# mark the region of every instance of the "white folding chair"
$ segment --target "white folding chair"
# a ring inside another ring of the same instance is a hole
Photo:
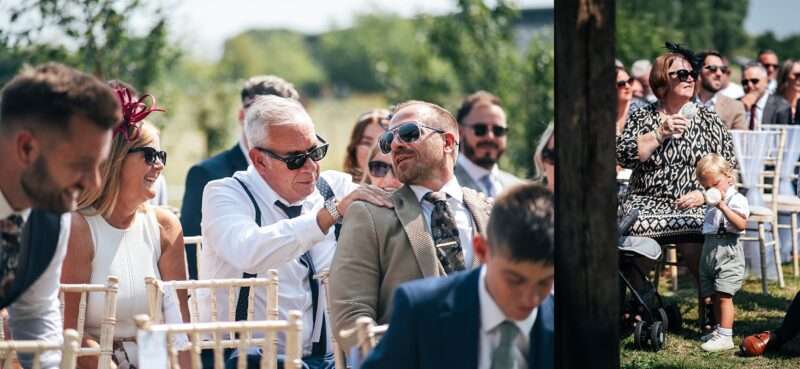
[[[326,308],[326,312],[329,320],[328,326],[333,327],[329,308],[330,304],[330,299],[328,291],[329,275],[329,271],[325,270],[315,275],[314,278],[318,280],[322,288],[322,290],[325,296]],[[344,353],[340,349],[334,334],[331,338],[332,346],[332,350],[334,354],[335,366],[336,369],[346,369],[347,367]],[[327,332],[323,332],[323,334],[327,334]]]
[[[119,280],[117,276],[108,276],[106,284],[61,284],[59,294],[61,313],[63,318],[65,313],[65,298],[67,294],[80,294],[77,322],[77,332],[79,340],[78,343],[82,342],[85,331],[85,327],[88,295],[91,293],[104,293],[104,314],[101,326],[99,341],[99,347],[79,347],[76,354],[78,357],[87,356],[98,356],[98,369],[107,369],[111,367],[113,349],[114,333],[116,322],[116,315],[118,284]]]
[[[184,236],[184,245],[189,247],[193,247],[195,251],[194,255],[196,255],[195,260],[195,264],[194,266],[199,276],[199,261],[198,257],[201,249],[202,249],[202,236]],[[189,263],[185,252],[184,256],[185,262],[184,264],[186,268],[186,275],[189,276]]]
[[[344,338],[351,337],[354,333],[357,338],[357,345],[363,358],[366,358],[375,347],[388,329],[388,324],[380,325],[376,325],[375,321],[371,318],[365,316],[357,318],[355,327],[347,330],[341,330],[340,335]]]
[[[770,197],[768,203],[764,198],[764,191],[776,192],[779,187],[780,179],[779,170],[782,158],[784,138],[784,131],[751,131],[731,130],[731,134],[737,158],[740,164],[742,182],[741,186],[747,189],[747,195],[751,213],[747,223],[755,224],[755,228],[747,227],[758,232],[756,237],[746,235],[739,238],[739,242],[750,241],[758,241],[763,294],[768,294],[767,281],[767,268],[766,261],[767,247],[772,246],[773,256],[779,287],[784,288],[785,284],[781,266],[780,245],[778,229],[778,215],[777,196]],[[770,226],[771,239],[767,238],[766,225]],[[765,169],[770,165],[773,169]]]
[[[191,368],[201,369],[201,350],[212,347],[214,353],[214,369],[224,369],[223,349],[228,348],[238,348],[241,353],[246,353],[250,347],[260,347],[262,352],[261,369],[275,368],[277,364],[277,351],[276,338],[279,333],[284,334],[286,338],[284,368],[298,369],[302,367],[302,314],[298,311],[289,311],[289,320],[244,321],[173,324],[151,324],[148,315],[138,315],[135,319],[139,332],[137,337],[140,347],[139,354],[141,363],[154,361],[154,357],[162,356],[164,362],[156,367],[148,367],[148,369],[181,369],[178,359],[178,352],[187,350],[191,352]],[[189,338],[189,344],[185,347],[174,347],[172,336],[186,333]],[[158,343],[167,342],[161,351],[143,350],[142,347],[152,348],[151,341]],[[236,365],[238,369],[246,369],[247,354],[241,354]],[[239,338],[227,339],[221,337],[229,332],[236,332]],[[214,337],[212,341],[201,340],[201,335]],[[265,338],[251,338],[261,332]],[[158,339],[165,336],[164,340]]]
[[[58,344],[51,342],[38,340],[34,341],[18,341],[14,340],[4,341],[0,341],[0,360],[3,364],[2,367],[9,369],[13,368],[18,354],[32,354],[32,369],[41,369],[41,355],[47,352],[57,351],[61,352],[61,358],[60,369],[76,369],[77,352],[80,345],[80,339],[77,331],[70,329],[64,331],[62,344]]]
[[[780,184],[778,192],[777,207],[779,214],[784,217],[788,216],[789,220],[789,224],[779,223],[778,229],[788,229],[788,232],[780,232],[782,242],[791,241],[791,249],[793,272],[794,277],[800,276],[800,264],[798,254],[798,236],[800,232],[798,225],[798,214],[800,214],[800,198],[794,188],[792,182],[799,179],[795,171],[800,165],[800,126],[792,125],[770,125],[761,126],[765,130],[781,130],[785,132],[785,140],[782,152],[782,163],[780,167]],[[772,194],[766,194],[764,197],[765,201],[770,202]]]

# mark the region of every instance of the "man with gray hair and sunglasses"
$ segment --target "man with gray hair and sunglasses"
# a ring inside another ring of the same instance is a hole
[[[768,90],[768,72],[760,63],[750,63],[744,67],[742,74],[742,85],[746,94],[740,100],[744,107],[746,112],[746,120],[748,123],[748,129],[753,130],[760,130],[763,124],[789,124],[791,121],[791,107],[781,96],[770,94]]]
[[[348,213],[354,201],[361,200],[379,206],[392,207],[388,193],[374,186],[353,184],[349,175],[331,171],[320,174],[319,161],[325,157],[329,145],[316,132],[311,118],[298,101],[274,96],[258,96],[247,110],[245,118],[245,133],[249,146],[248,155],[252,163],[247,170],[237,172],[231,177],[212,181],[204,188],[202,208],[203,247],[199,254],[199,280],[212,279],[265,277],[268,270],[277,268],[280,285],[278,302],[280,319],[287,319],[289,310],[302,311],[303,332],[302,343],[303,362],[310,368],[333,368],[329,321],[326,316],[325,299],[315,275],[319,272],[329,269],[336,245],[337,224]],[[229,299],[236,300],[236,320],[247,319],[249,289],[243,288],[232,295],[225,290],[216,292],[218,312],[217,320],[227,320]],[[267,301],[265,290],[259,289],[255,294],[255,319],[264,321]],[[211,297],[201,291],[198,295],[201,320],[211,321]],[[249,366],[257,368],[260,352],[248,352]],[[205,367],[212,367],[213,352],[203,353]],[[278,355],[285,353],[285,337],[280,337],[278,345]],[[230,360],[234,363],[239,353],[233,353]]]
[[[391,153],[394,170],[403,186],[392,194],[393,208],[376,206],[365,202],[356,202],[351,206],[345,219],[330,274],[331,312],[336,333],[352,327],[358,317],[367,316],[382,324],[388,323],[394,290],[401,283],[422,278],[443,276],[459,271],[475,268],[479,264],[471,243],[477,234],[483,234],[491,206],[485,196],[473,190],[460,186],[453,173],[459,145],[458,123],[449,112],[437,105],[421,101],[408,101],[397,106],[393,111],[387,131],[379,138],[380,149],[385,153]],[[338,340],[345,350],[354,344],[356,337],[352,336]]]

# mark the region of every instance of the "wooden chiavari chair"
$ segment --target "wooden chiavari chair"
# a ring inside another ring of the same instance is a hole
[[[115,276],[108,276],[106,284],[61,284],[60,288],[59,297],[61,304],[61,313],[63,318],[65,311],[65,298],[67,294],[80,294],[79,301],[77,323],[77,330],[79,346],[83,339],[85,331],[88,295],[91,293],[104,293],[104,316],[101,325],[101,331],[99,339],[99,347],[79,347],[76,353],[77,357],[88,356],[98,356],[98,369],[107,369],[111,367],[114,337],[114,331],[116,324],[116,318],[117,296],[119,279]]]
[[[41,355],[47,352],[57,351],[61,352],[61,360],[60,369],[75,369],[80,343],[78,332],[68,328],[64,333],[62,344],[39,340],[29,341],[17,341],[13,340],[5,341],[0,341],[0,358],[4,368],[13,368],[18,354],[32,354],[32,369],[41,369]]]

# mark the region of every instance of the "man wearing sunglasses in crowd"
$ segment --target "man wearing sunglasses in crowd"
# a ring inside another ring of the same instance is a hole
[[[747,113],[746,118],[749,130],[760,130],[762,124],[789,124],[791,121],[791,107],[782,97],[768,93],[768,73],[760,63],[751,63],[745,66],[742,75],[742,84],[746,94],[740,99]]]
[[[330,322],[325,313],[325,301],[314,274],[329,269],[336,245],[334,225],[349,213],[352,202],[360,199],[378,206],[392,207],[388,192],[373,186],[357,186],[347,174],[330,171],[320,174],[320,161],[326,156],[328,145],[324,139],[316,134],[313,121],[298,101],[274,96],[258,96],[248,109],[245,118],[245,134],[250,146],[248,153],[252,165],[230,177],[209,182],[203,193],[202,220],[203,247],[199,253],[199,279],[265,277],[268,269],[277,269],[280,281],[279,300],[279,319],[287,319],[290,309],[303,312],[303,361],[309,368],[333,368],[333,357],[328,333]],[[231,296],[225,290],[217,292],[218,321],[227,319],[228,299],[235,299],[237,321],[246,318],[248,291],[241,291]],[[255,292],[255,320],[266,320],[266,291],[260,289]],[[198,294],[201,321],[211,321],[210,295]],[[248,353],[251,365],[257,364],[260,354],[256,351]],[[279,337],[279,354],[283,354],[285,346],[284,337]],[[209,351],[205,358],[210,365],[214,356]],[[234,353],[230,359],[234,364],[239,353]]]
[[[83,192],[100,186],[100,165],[109,155],[112,129],[122,118],[119,103],[111,88],[97,78],[62,65],[52,63],[32,68],[25,68],[4,86],[0,98],[0,221],[0,309],[8,308],[11,338],[17,340],[42,340],[57,343],[62,340],[63,330],[59,299],[59,282],[70,233],[70,211],[76,209],[78,196]],[[61,354],[53,351],[41,355],[41,368],[58,368]],[[31,368],[31,355],[20,355],[21,366]]]
[[[486,197],[478,192],[460,185],[453,173],[459,144],[458,123],[448,111],[434,104],[420,101],[410,101],[398,105],[393,111],[387,131],[378,139],[383,153],[391,153],[395,173],[404,186],[392,193],[393,209],[360,202],[352,205],[345,219],[331,270],[330,293],[334,332],[351,328],[358,317],[367,316],[382,324],[388,323],[394,290],[401,283],[422,278],[443,276],[459,271],[475,268],[479,264],[471,243],[477,234],[483,235],[491,206]],[[344,347],[353,346],[356,338],[350,337],[340,341]]]
[[[757,57],[758,63],[762,65],[767,72],[768,78],[768,83],[767,90],[769,94],[773,94],[777,88],[777,81],[778,73],[780,68],[778,56],[774,51],[769,49],[760,50]]]
[[[250,162],[248,155],[249,149],[245,135],[243,128],[237,143],[231,148],[192,166],[187,174],[184,194],[181,209],[181,223],[185,236],[196,236],[201,234],[201,209],[203,189],[212,180],[229,177],[235,172],[247,169]],[[293,85],[279,77],[271,75],[254,76],[247,80],[241,90],[241,107],[238,114],[238,125],[243,126],[246,111],[253,102],[257,96],[274,95],[299,101],[299,95]],[[189,279],[197,279],[196,260],[196,249],[192,246],[187,246],[186,251]]]
[[[498,97],[485,91],[479,91],[465,98],[456,115],[459,126],[459,132],[461,139],[460,148],[463,155],[459,155],[456,163],[455,174],[461,185],[483,193],[488,197],[495,197],[504,189],[521,181],[512,174],[500,170],[496,164],[506,150],[508,129],[506,121],[506,116]]]
[[[725,76],[730,74],[730,69],[718,51],[710,50],[699,54],[699,56],[703,62],[700,74],[701,82],[695,98],[695,102],[717,113],[721,119],[729,129],[736,129],[743,130],[748,128],[745,118],[745,113],[743,105],[735,100],[721,94],[720,91],[723,87],[723,83]]]

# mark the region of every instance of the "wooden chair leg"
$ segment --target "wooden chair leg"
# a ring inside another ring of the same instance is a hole
[[[785,282],[783,274],[781,256],[781,246],[779,234],[777,218],[775,218],[771,225],[773,237],[773,242],[772,246],[773,250],[773,256],[776,267],[776,271],[777,275],[779,288],[785,288]]]
[[[766,238],[765,231],[763,223],[759,222],[758,225],[758,233],[760,261],[761,275],[762,288],[763,294],[768,294],[767,279],[766,251]]]
[[[793,276],[796,277],[800,276],[800,263],[798,259],[798,234],[797,213],[794,212],[790,214],[791,220],[791,234],[792,256],[793,272]]]
[[[677,255],[677,245],[673,245],[672,247],[668,248],[667,253],[668,251],[668,257],[674,264],[670,266],[671,286],[672,291],[678,291],[678,269],[677,264],[678,260]]]

